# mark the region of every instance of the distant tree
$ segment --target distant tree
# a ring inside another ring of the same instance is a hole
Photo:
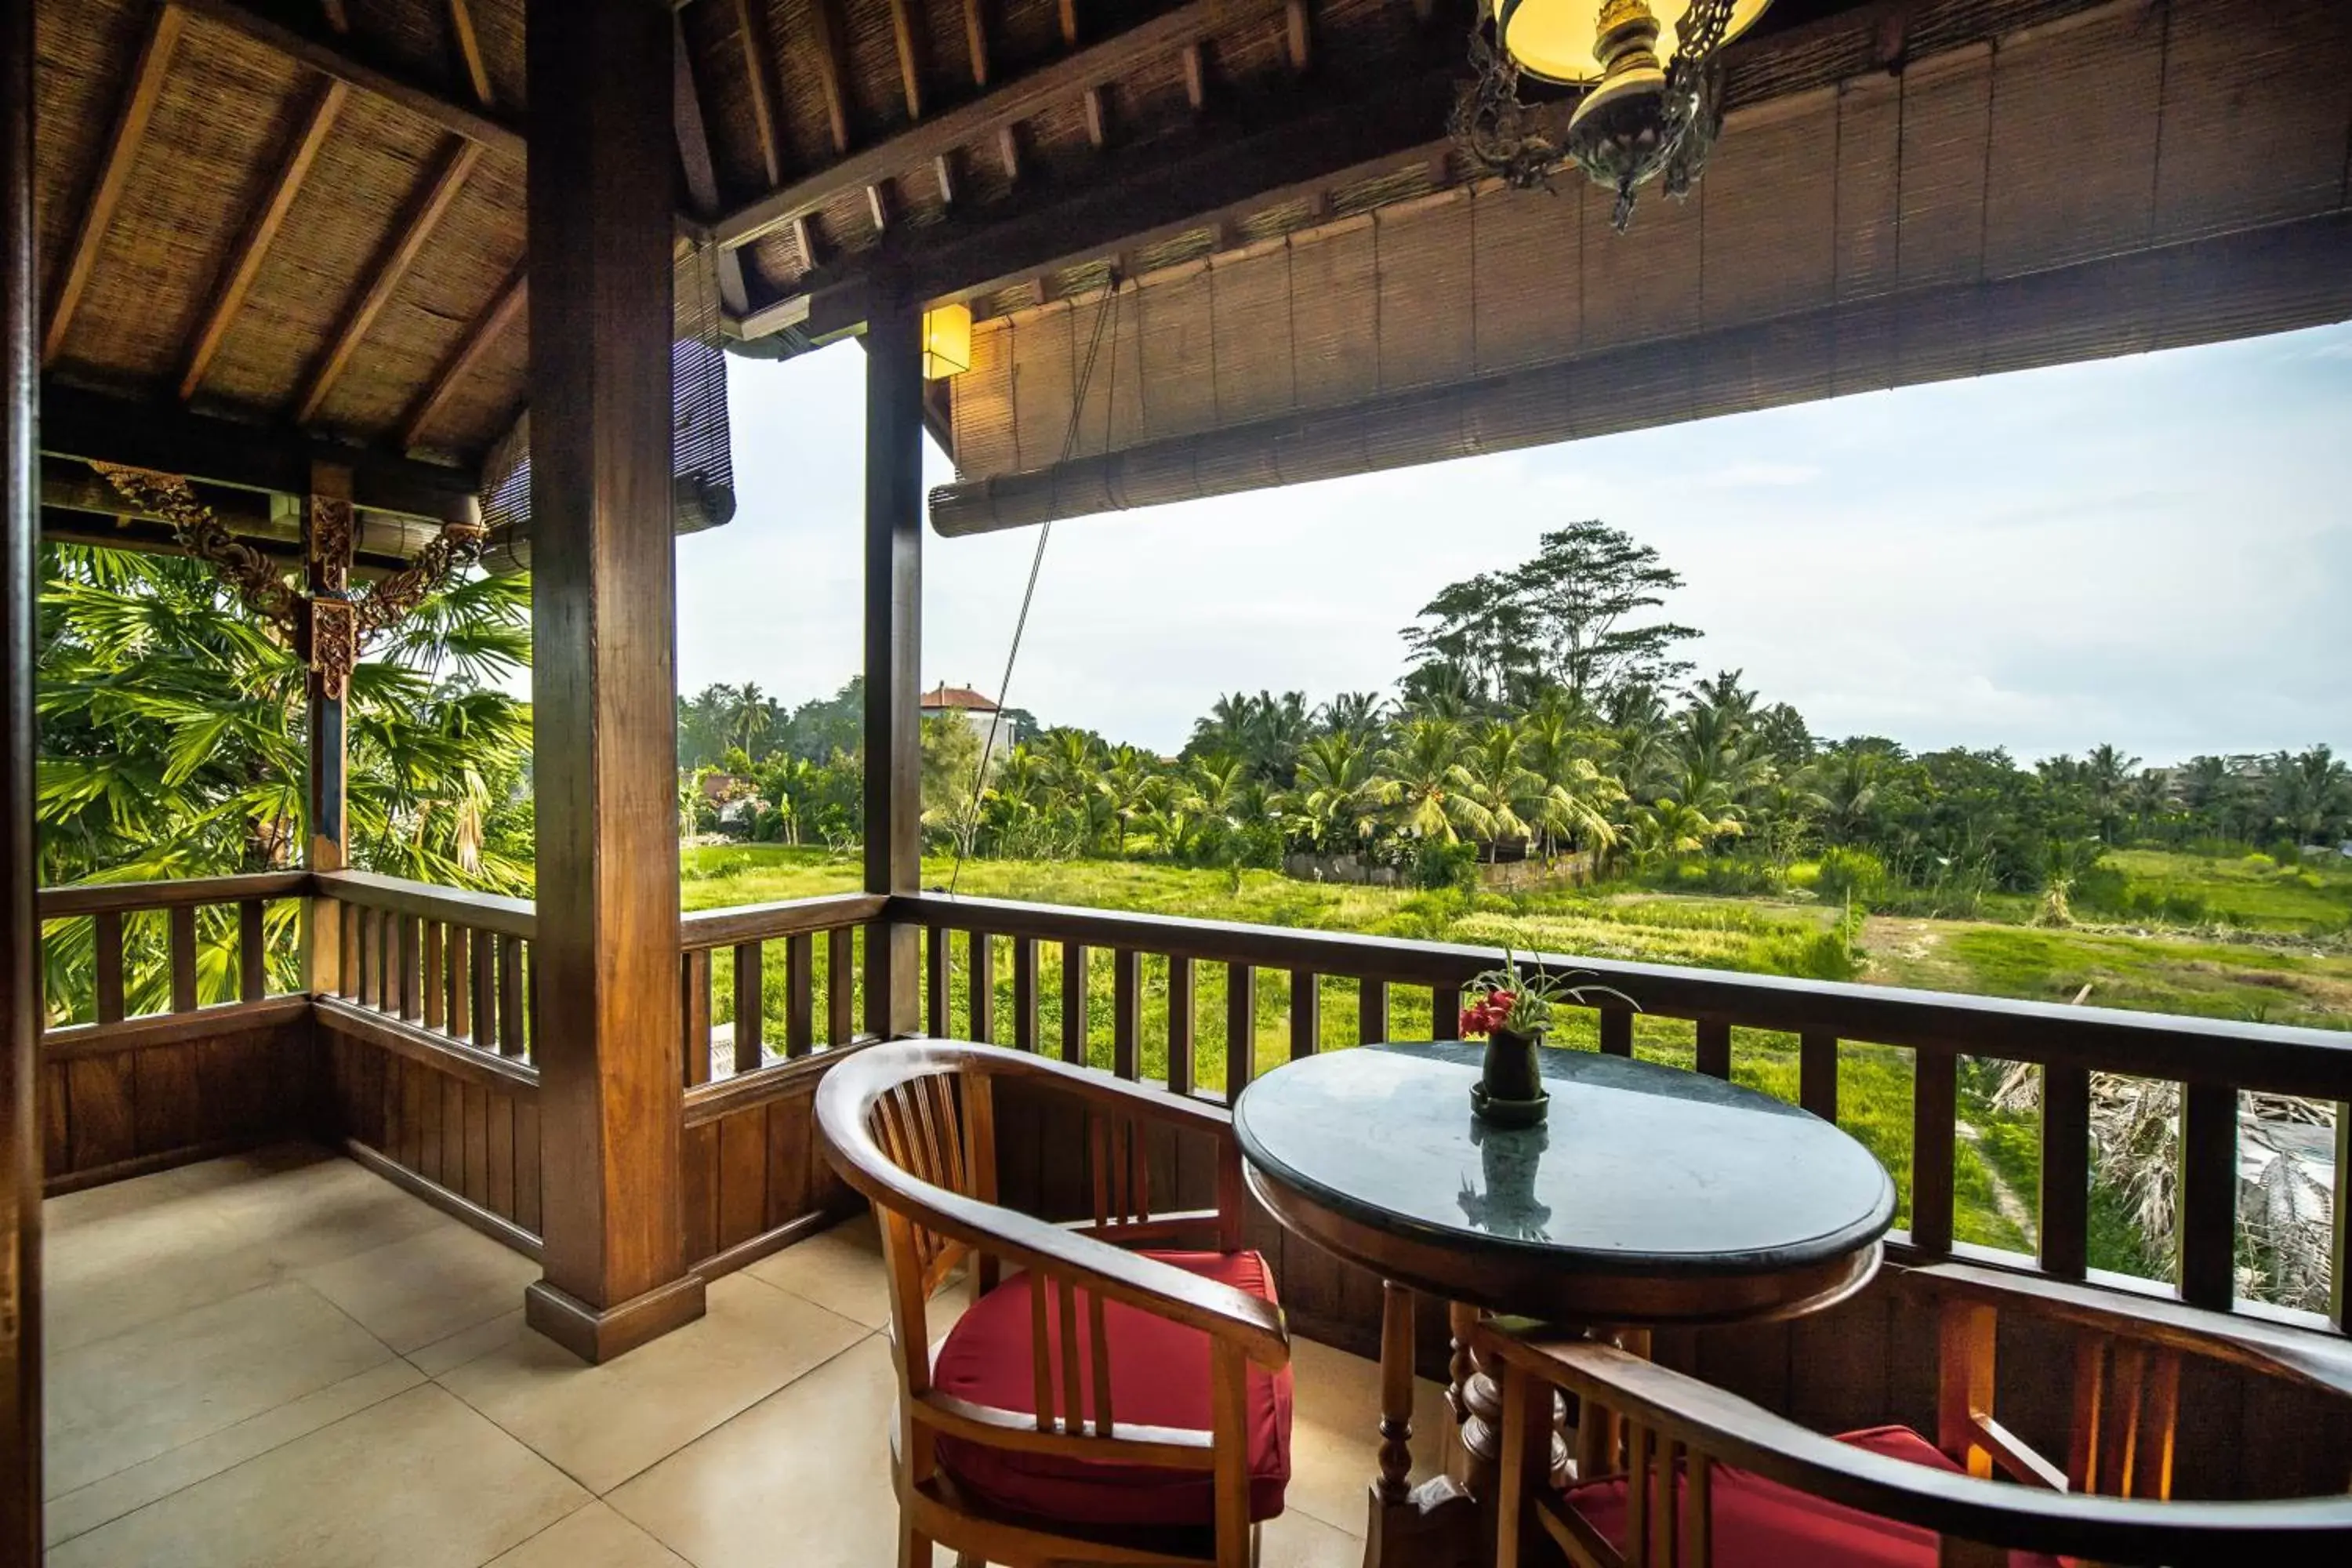
[[[2352,815],[2352,771],[2324,744],[2293,756],[2282,750],[2271,761],[2273,807],[2278,822],[2302,845],[2325,841],[2332,826],[2341,831],[2347,815]]]

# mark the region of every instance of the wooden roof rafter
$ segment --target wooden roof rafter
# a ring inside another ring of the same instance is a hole
[[[433,381],[404,418],[399,440],[402,447],[414,449],[458,390],[521,314],[528,301],[529,275],[527,266],[517,266],[485,312],[471,324],[453,353],[436,372]]]

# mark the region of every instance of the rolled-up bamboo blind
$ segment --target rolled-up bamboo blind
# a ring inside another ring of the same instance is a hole
[[[1605,195],[1567,178],[1555,195],[1468,187],[1407,201],[1143,278],[1123,287],[1113,381],[1090,388],[1075,460],[1057,464],[1070,420],[1073,344],[1091,329],[1100,293],[982,324],[973,372],[953,384],[959,481],[932,493],[934,526],[957,534],[1498,450],[1844,393],[2321,323],[2352,315],[2345,169],[2352,116],[2352,5],[2299,0],[2266,6],[2098,6],[1992,42],[1953,39],[1937,55],[1736,114],[1689,201],[1647,200],[1627,236],[1609,233]]]

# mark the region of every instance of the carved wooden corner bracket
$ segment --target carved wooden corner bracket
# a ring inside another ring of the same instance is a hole
[[[391,630],[433,593],[446,586],[479,559],[488,531],[477,519],[448,520],[410,564],[383,579],[363,595],[353,596],[348,586],[355,537],[354,508],[347,499],[310,496],[305,544],[312,592],[299,592],[269,556],[238,540],[194,492],[184,477],[93,460],[91,467],[133,506],[170,522],[182,547],[210,564],[252,614],[279,629],[335,700],[344,697],[356,664],[369,641]]]

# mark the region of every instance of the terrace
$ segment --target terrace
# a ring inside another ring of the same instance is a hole
[[[0,1258],[0,1523],[11,1561],[488,1561],[506,1552],[712,1563],[822,1528],[850,1531],[810,1561],[872,1562],[893,1550],[881,1322],[811,1110],[820,1081],[878,1040],[920,1034],[997,1042],[1217,1109],[1278,1063],[1447,1022],[1489,951],[938,896],[920,888],[918,764],[926,427],[958,466],[928,514],[949,535],[1953,376],[2305,326],[2352,317],[2352,15],[2334,5],[1783,0],[1727,51],[1723,142],[1687,204],[1645,196],[1629,233],[1573,170],[1553,201],[1510,188],[1444,136],[1466,6],[1194,1],[1099,18],[1076,6],[583,3],[553,25],[513,1],[43,3],[9,7],[5,121],[8,705],[5,1258]],[[2292,1315],[2238,1300],[2239,1104],[2250,1093],[2352,1101],[2352,1047],[2330,1033],[1558,958],[1618,989],[1592,1023],[1602,1052],[1671,1051],[1714,1078],[1794,1045],[1799,1104],[1834,1121],[1843,1051],[1895,1050],[1912,1061],[1911,1160],[1879,1279],[1830,1310],[1782,1322],[1660,1333],[1654,1358],[1814,1428],[1936,1424],[1936,1329],[1904,1292],[1957,1266],[1983,1294],[2198,1325],[2240,1348],[2182,1371],[2168,1487],[2179,1499],[2340,1494],[2352,1469],[2344,1288],[2347,1123],[2337,1119],[2336,1310]],[[730,516],[718,352],[790,353],[855,332],[867,347],[865,890],[849,896],[679,916],[676,817],[671,539]],[[307,845],[282,870],[216,879],[33,889],[32,559],[40,536],[199,554],[233,574],[308,666]],[[533,568],[538,904],[350,870],[343,789],[345,681],[363,635],[454,557]],[[1383,1323],[1381,1279],[1253,1215],[1302,1368],[1294,1520],[1267,1531],[1265,1562],[1391,1561],[1401,1499],[1373,1482]],[[2092,1074],[2179,1086],[2179,1277],[2159,1286],[2088,1268]],[[1990,1253],[1955,1239],[1956,1083],[1980,1056],[2040,1069],[2037,1254]],[[1088,1212],[1087,1112],[1047,1089],[998,1109],[1003,1199],[1056,1220]],[[1457,1426],[1481,1396],[1434,1301],[1418,1315],[1423,1393],[1412,1463],[1485,1486]],[[2046,1452],[2066,1447],[2057,1342],[2003,1329],[2003,1419]],[[959,304],[974,318],[964,372],[926,381],[927,313]],[[90,955],[72,994],[41,994],[42,945]],[[315,1372],[254,1382],[255,1334]],[[205,1354],[182,1303],[219,1314],[228,1351]]]

